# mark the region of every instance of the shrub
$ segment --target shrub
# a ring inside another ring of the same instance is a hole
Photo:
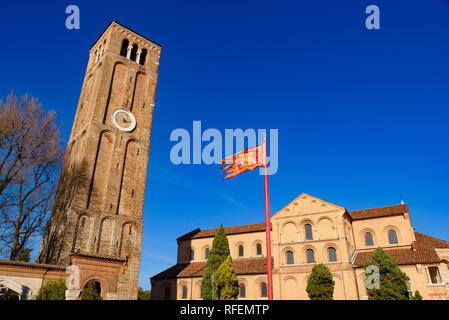
[[[138,300],[150,300],[151,296],[151,290],[144,290],[143,288],[139,287],[138,290]]]
[[[308,280],[307,286],[306,290],[310,299],[313,300],[333,300],[333,294],[335,282],[333,281],[331,272],[326,266],[322,264],[318,264],[313,267],[312,272]]]
[[[81,298],[81,300],[102,300],[102,299],[98,290],[94,282],[90,282],[82,291]]]
[[[65,292],[67,288],[66,287],[65,279],[62,279],[62,278],[55,281],[50,281],[44,286],[40,288],[38,295],[35,300],[65,300]]]

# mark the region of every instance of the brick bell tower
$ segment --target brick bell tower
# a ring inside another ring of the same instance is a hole
[[[71,289],[79,290],[92,281],[99,285],[103,299],[137,299],[143,223],[142,219],[153,112],[161,46],[132,31],[116,22],[112,21],[90,50],[89,60],[58,186],[51,216],[46,228],[40,250],[38,262],[47,264],[74,265],[79,269],[79,284],[74,283]]]

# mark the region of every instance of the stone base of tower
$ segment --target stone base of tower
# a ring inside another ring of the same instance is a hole
[[[46,285],[50,281],[61,279],[65,279],[67,284],[67,289],[65,294],[66,300],[76,300],[80,299],[81,293],[84,288],[91,283],[94,283],[99,290],[103,300],[137,300],[138,276],[138,270],[132,270],[129,266],[127,260],[108,256],[97,256],[89,254],[75,253],[70,256],[70,265],[67,266],[0,260],[0,278],[2,282],[10,284],[12,290],[16,290],[20,299],[32,299],[37,296],[42,285]]]
[[[135,290],[136,292],[135,296],[130,295],[128,290],[123,290],[131,285],[130,281],[125,282],[121,279],[128,274],[127,267],[127,261],[123,259],[107,256],[101,256],[81,253],[71,254],[71,270],[70,279],[73,284],[66,293],[66,298],[72,297],[72,299],[76,296],[76,292],[81,291],[90,283],[95,283],[100,289],[100,293],[103,300],[122,300],[137,299],[137,285]],[[79,279],[75,279],[78,275]]]
[[[82,290],[89,282],[94,282],[101,290],[102,299],[118,299],[122,300],[137,299],[137,291],[138,287],[141,243],[141,237],[143,225],[142,220],[73,206],[61,215],[62,222],[53,223],[58,229],[48,228],[49,232],[45,237],[41,247],[40,262],[53,264],[66,267],[70,266],[71,277],[79,277],[79,285],[71,287],[67,293],[67,299],[76,299],[78,290]],[[54,215],[52,219],[57,219],[58,215]]]

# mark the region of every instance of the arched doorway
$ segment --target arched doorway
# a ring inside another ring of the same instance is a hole
[[[83,288],[81,294],[81,300],[101,300],[102,290],[100,282],[96,280],[91,280],[86,283]]]

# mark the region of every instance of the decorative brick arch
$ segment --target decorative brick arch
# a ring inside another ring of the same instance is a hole
[[[196,280],[193,287],[194,292],[192,292],[192,298],[195,299],[201,299],[202,281],[203,280]]]
[[[305,245],[302,249],[301,251],[303,259],[304,259],[304,263],[308,263],[307,256],[307,250],[312,250],[314,254],[314,258],[315,262],[313,263],[317,263],[317,252],[318,252],[316,248],[312,245]]]
[[[294,242],[298,241],[298,235],[297,237],[298,229],[297,223],[292,220],[288,220],[283,223],[281,228],[282,238],[282,243]]]
[[[97,240],[96,247],[96,253],[105,254],[111,254],[111,243],[114,238],[115,229],[116,227],[114,222],[116,221],[111,218],[111,217],[106,216],[101,219],[100,224]],[[108,231],[108,227],[109,227],[113,229]]]
[[[206,250],[209,249],[209,256],[210,254],[211,246],[209,245],[204,245],[201,250],[200,255],[200,260],[205,260],[207,259],[206,254]]]
[[[365,229],[361,230],[359,234],[363,242],[363,245],[366,246],[366,241],[365,237],[366,233],[370,233],[372,237],[374,247],[378,242],[378,241],[376,233],[373,229],[369,228],[363,228]]]
[[[106,196],[109,177],[108,173],[109,173],[112,159],[115,140],[115,134],[109,130],[102,130],[99,135],[98,143],[96,152],[94,165],[91,179],[86,207],[88,209],[93,209],[101,211],[104,207],[104,203]]]
[[[243,255],[242,257],[245,257],[246,252],[245,247],[245,243],[243,241],[239,241],[234,244],[235,256],[237,257],[241,257],[239,254],[239,247],[242,246],[243,248]]]
[[[288,251],[292,252],[293,256],[294,263],[298,263],[297,259],[297,255],[296,252],[294,248],[290,246],[286,247],[281,250],[281,261],[285,264],[287,265],[287,259],[286,254]]]
[[[130,221],[126,221],[122,224],[121,229],[120,242],[118,248],[118,256],[121,256],[121,258],[124,254],[124,252],[126,257],[126,253],[124,249],[124,248],[126,245],[127,240],[132,233],[134,228],[134,232],[136,231],[135,228],[134,224]],[[128,225],[130,229],[126,230]]]
[[[312,230],[312,238],[314,239],[316,238],[315,231],[317,226],[313,220],[309,218],[305,218],[301,220],[299,224],[299,231],[301,236],[301,240],[304,241],[309,241],[307,240],[306,239],[306,232],[305,227],[308,223],[310,225]]]
[[[253,240],[252,247],[252,251],[255,257],[256,256],[263,256],[263,241],[258,239],[254,241]],[[261,246],[261,255],[258,255],[257,252],[257,244],[260,244]]]
[[[328,242],[323,246],[323,250],[324,250],[322,254],[324,254],[321,256],[325,258],[322,260],[329,262],[329,256],[328,249],[330,248],[334,248],[336,253],[336,261],[332,261],[334,262],[339,261],[341,257],[341,255],[339,247],[336,243],[332,242]]]
[[[385,243],[389,243],[389,234],[388,234],[390,230],[392,230],[396,232],[396,235],[398,244],[401,243],[402,243],[402,236],[400,231],[399,228],[394,225],[387,225],[383,230],[383,235],[387,242]]]
[[[334,233],[334,227],[335,225],[333,219],[327,216],[322,216],[317,220],[316,229],[317,231],[318,229],[318,238],[321,239],[328,239],[335,238]]]
[[[81,213],[77,218],[73,240],[71,253],[78,249],[81,251],[88,251],[89,249],[87,247],[89,243],[90,232],[90,228],[93,221],[89,214],[85,213]]]
[[[109,292],[109,285],[107,280],[101,276],[95,275],[88,277],[81,282],[81,286],[80,287],[82,291],[90,282],[97,282],[100,284],[101,292],[100,292],[102,299],[106,299],[106,293]]]

